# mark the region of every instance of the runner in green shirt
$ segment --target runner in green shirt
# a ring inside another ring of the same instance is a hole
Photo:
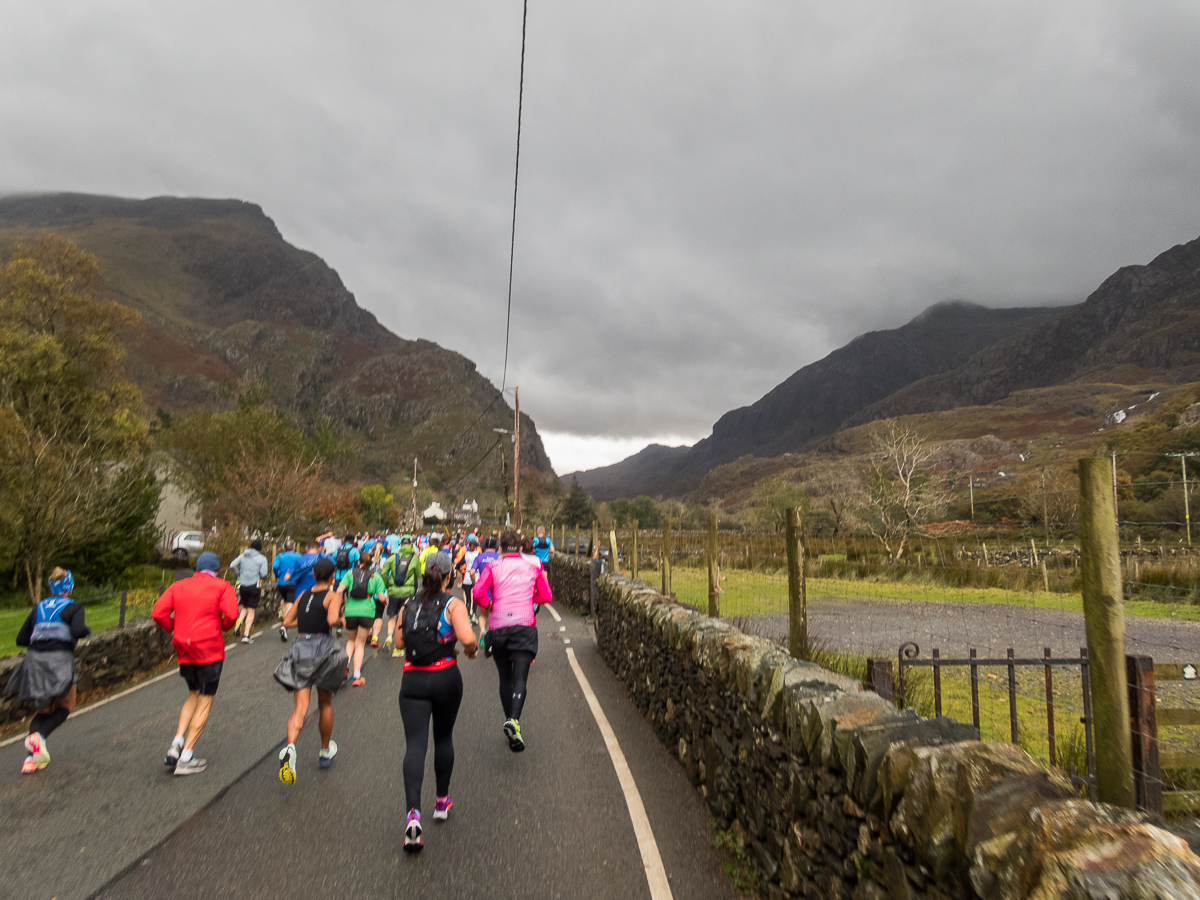
[[[388,597],[387,617],[387,636],[385,642],[385,652],[391,652],[393,658],[403,657],[403,650],[394,648],[394,636],[402,606],[406,600],[415,594],[417,579],[417,560],[410,535],[404,534],[401,538],[396,552],[389,556],[380,570],[386,584]]]
[[[348,638],[346,652],[350,659],[348,667],[353,669],[353,686],[362,686],[366,684],[361,672],[365,647],[374,622],[376,601],[387,602],[387,592],[384,580],[380,575],[371,571],[371,559],[365,554],[358,559],[356,566],[342,578],[338,590],[344,601],[344,617]]]

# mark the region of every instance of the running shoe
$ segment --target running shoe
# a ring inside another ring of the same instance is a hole
[[[319,750],[319,761],[318,759],[319,768],[328,768],[331,764],[338,751],[337,742],[331,739],[328,751],[324,749]]]
[[[182,749],[182,745],[178,745],[173,742],[166,753],[164,760],[164,765],[171,768],[177,765],[179,761]]]
[[[336,631],[336,637],[340,639],[343,635],[343,630],[341,626],[337,626]]]
[[[282,642],[286,642],[288,639],[288,635],[287,628],[280,624],[279,629],[280,637]]]
[[[377,636],[372,636],[370,643],[372,648],[379,648],[379,640]]]
[[[254,643],[254,639],[249,635],[244,635],[241,640],[241,643],[246,644],[250,644]]]
[[[359,687],[364,686],[366,682],[364,676],[360,675],[360,676],[354,679],[351,684],[355,687]]]
[[[243,619],[242,617],[238,617],[235,621],[232,631],[236,634],[236,633],[240,632]]]
[[[414,854],[420,852],[423,847],[422,830],[419,812],[414,808],[409,811],[407,818],[403,848],[406,853]]]
[[[50,760],[50,755],[45,741],[39,732],[32,732],[25,738],[24,745],[30,755],[29,759],[33,761],[35,768],[27,770],[23,765],[23,773],[39,770],[46,767]]]
[[[291,785],[295,783],[296,779],[296,749],[294,744],[287,744],[279,754],[280,763],[279,770],[279,778],[282,783]]]
[[[444,821],[448,819],[448,814],[450,809],[453,805],[453,799],[448,795],[443,797],[437,797],[435,803],[435,808],[433,814],[433,819]]]
[[[206,770],[207,760],[194,757],[185,762],[181,760],[176,764],[173,775],[180,776],[199,774]]]
[[[525,748],[525,743],[522,736],[519,722],[515,719],[507,719],[502,727],[505,735],[508,739],[510,750],[513,752],[522,752]]]
[[[22,774],[31,774],[40,770],[46,764],[40,764],[33,756],[29,756],[24,760],[21,771]]]
[[[399,658],[404,656],[404,651],[398,648],[393,648],[392,652],[391,654],[392,658]]]
[[[392,636],[389,635],[385,640],[384,645],[385,652],[390,652],[394,650],[394,644]]]

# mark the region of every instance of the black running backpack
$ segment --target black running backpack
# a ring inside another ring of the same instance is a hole
[[[338,550],[335,557],[335,565],[337,569],[344,570],[350,568],[350,549],[348,545],[343,545]]]
[[[350,593],[350,598],[359,600],[366,599],[369,595],[369,586],[372,575],[370,569],[357,568],[353,573],[353,578]]]
[[[448,593],[442,593],[427,609],[423,609],[420,597],[413,597],[404,606],[401,623],[406,661],[415,666],[428,666],[448,657],[456,656],[455,646],[456,637],[452,634],[449,640],[443,643],[438,638],[438,627],[445,607],[453,597]]]

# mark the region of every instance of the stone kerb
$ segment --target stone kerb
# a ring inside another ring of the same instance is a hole
[[[602,654],[665,746],[678,758],[722,829],[730,832],[757,869],[766,897],[879,898],[1112,898],[1123,897],[1200,898],[1200,859],[1151,817],[1080,801],[1061,774],[1044,769],[1016,746],[979,743],[971,727],[946,718],[931,720],[894,708],[854,680],[790,658],[781,648],[672,602],[644,584],[617,576],[600,578],[595,633]],[[583,581],[586,596],[587,564],[563,558],[549,568],[552,589]]]

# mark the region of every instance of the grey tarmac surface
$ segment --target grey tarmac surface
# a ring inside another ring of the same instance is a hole
[[[808,602],[810,634],[822,645],[833,650],[895,657],[901,642],[914,641],[919,645],[922,657],[928,657],[932,648],[938,647],[943,657],[976,648],[982,656],[1004,656],[1007,648],[1013,647],[1017,656],[1042,656],[1043,648],[1050,647],[1054,655],[1075,656],[1086,643],[1082,613],[1059,610],[1050,605],[1037,608],[962,602],[916,602],[893,600],[841,600],[810,595]],[[1150,655],[1158,662],[1200,662],[1200,623],[1130,616],[1126,621],[1126,652]],[[776,616],[749,623],[746,629],[775,640],[786,638],[787,618]]]
[[[70,898],[375,897],[451,892],[494,898],[650,897],[623,796],[601,737],[566,658],[564,638],[573,648],[619,740],[644,802],[675,898],[733,898],[711,838],[708,814],[677,761],[667,754],[598,655],[590,625],[563,611],[564,632],[545,610],[539,617],[540,649],[522,722],[529,745],[525,753],[511,754],[503,737],[494,663],[459,657],[466,690],[455,733],[454,805],[447,823],[431,821],[434,786],[430,748],[424,790],[425,850],[411,857],[400,852],[405,815],[401,769],[405,744],[397,707],[402,662],[378,655],[365,664],[366,687],[343,689],[334,702],[338,759],[324,772],[317,768],[318,735],[311,714],[299,741],[299,774],[294,786],[279,783],[277,757],[292,699],[269,675],[284,649],[273,631],[230,651],[220,691],[198,754],[210,761],[207,773],[175,779],[161,762],[185,693],[178,675],[69,721],[50,739],[51,765],[36,776],[20,776],[21,744],[0,748],[0,839],[5,843],[0,881],[14,896]]]

